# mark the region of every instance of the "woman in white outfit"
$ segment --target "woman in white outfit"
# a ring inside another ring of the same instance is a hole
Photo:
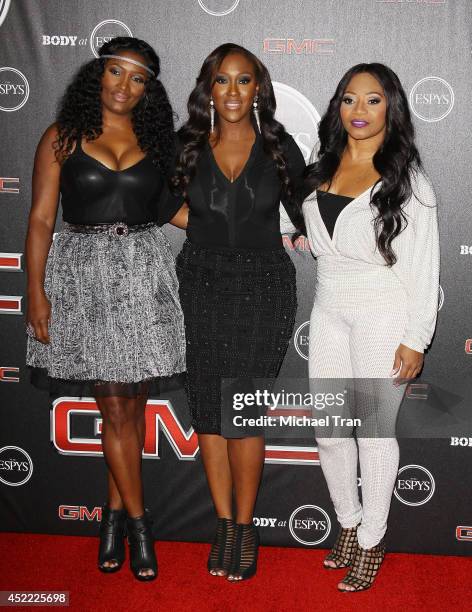
[[[337,587],[346,592],[365,590],[372,585],[386,552],[383,539],[399,462],[399,447],[394,435],[394,425],[404,388],[397,383],[416,377],[422,369],[424,351],[429,345],[435,328],[439,285],[439,253],[436,202],[431,185],[422,170],[405,93],[396,74],[383,64],[357,64],[343,76],[319,126],[319,148],[306,172],[299,199],[312,252],[317,259],[317,281],[310,327],[309,375],[311,379],[364,379],[356,384],[378,383],[379,405],[375,418],[377,435],[362,436],[362,431],[339,434],[339,429],[324,435],[316,432],[321,465],[341,528],[334,547],[323,562],[326,568],[351,568]],[[361,465],[362,505],[359,500],[357,481],[357,459]]]

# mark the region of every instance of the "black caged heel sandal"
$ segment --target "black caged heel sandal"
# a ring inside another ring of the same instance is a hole
[[[350,528],[341,528],[338,534],[333,547],[324,559],[323,566],[327,569],[338,569],[345,568],[350,566],[355,554],[357,546],[357,526]],[[326,564],[327,561],[331,561],[335,563],[334,567]]]
[[[257,569],[257,565],[259,542],[258,532],[253,524],[237,524],[236,522],[231,564],[228,576],[229,582],[238,582],[242,580],[248,579],[255,575]]]
[[[214,540],[211,547],[210,554],[208,559],[207,566],[209,573],[215,576],[226,576],[230,568],[231,560],[231,555],[235,531],[235,527],[233,519],[222,518],[218,518],[216,531]]]

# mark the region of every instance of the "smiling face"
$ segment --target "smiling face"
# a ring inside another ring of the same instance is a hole
[[[140,62],[146,65],[146,60],[140,54],[128,50],[115,53],[124,59],[107,59],[102,80],[101,100],[104,107],[114,113],[123,115],[130,114],[135,106],[139,103],[145,92],[145,84],[150,75],[144,68],[126,61],[126,57]]]
[[[343,126],[352,139],[361,140],[378,136],[385,132],[386,124],[387,101],[383,88],[377,79],[368,73],[359,73],[352,78],[346,87],[340,109],[340,114]]]
[[[216,111],[221,121],[232,123],[237,123],[250,116],[253,102],[258,90],[258,85],[256,81],[254,64],[245,55],[238,53],[232,53],[225,57],[215,75],[214,82],[211,93]]]

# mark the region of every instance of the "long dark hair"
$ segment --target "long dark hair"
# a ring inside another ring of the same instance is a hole
[[[258,106],[264,150],[270,155],[275,162],[284,193],[290,195],[290,182],[287,170],[287,164],[280,144],[287,135],[284,126],[274,119],[276,107],[276,101],[269,73],[267,69],[255,55],[243,47],[233,43],[227,43],[218,47],[205,59],[197,79],[195,87],[191,93],[187,105],[189,118],[179,131],[179,136],[182,147],[180,158],[177,163],[175,174],[172,180],[172,184],[175,190],[186,194],[187,187],[194,175],[197,163],[210,134],[210,97],[216,74],[225,57],[230,54],[241,54],[250,60],[254,67],[256,80],[258,84]],[[218,130],[218,114],[215,113],[215,129]],[[257,133],[257,127],[253,116],[252,118],[253,126]]]
[[[371,194],[371,205],[376,212],[374,225],[377,247],[389,267],[396,263],[396,256],[392,247],[392,242],[406,226],[407,221],[402,209],[412,194],[411,173],[421,170],[421,160],[414,142],[414,130],[405,93],[398,77],[389,67],[379,63],[362,63],[354,66],[346,72],[340,81],[325,113],[320,122],[318,131],[320,147],[317,161],[306,168],[303,183],[294,198],[297,209],[297,223],[301,231],[305,230],[301,210],[301,206],[304,198],[324,183],[330,184],[337,170],[347,142],[347,134],[341,122],[340,109],[348,83],[357,74],[369,72],[383,87],[387,102],[386,119],[386,131],[383,143],[373,157],[373,165],[382,178],[374,186],[380,182],[380,188]]]
[[[160,71],[160,60],[153,48],[147,42],[131,37],[116,37],[103,45],[99,50],[99,57],[88,62],[81,67],[68,87],[60,104],[57,118],[58,136],[56,143],[56,156],[59,162],[63,160],[71,153],[74,144],[78,138],[85,137],[88,142],[94,140],[102,134],[102,106],[100,98],[101,82],[107,59],[100,57],[105,54],[114,54],[124,51],[132,51],[140,54],[144,59],[146,64],[157,76]],[[174,121],[173,112],[165,88],[157,78],[151,76],[145,83],[145,94],[132,111],[132,124],[140,149],[148,155],[164,174],[168,171],[174,154]]]

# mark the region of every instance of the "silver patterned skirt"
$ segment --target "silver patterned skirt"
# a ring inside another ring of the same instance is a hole
[[[50,250],[46,266],[45,291],[51,303],[51,316],[49,324],[50,343],[45,345],[29,337],[27,345],[27,365],[45,370],[49,378],[73,381],[135,383],[173,375],[185,371],[185,341],[183,316],[179,300],[174,258],[168,240],[157,226],[152,225],[142,230],[123,235],[116,232],[77,233],[68,228],[58,233]]]

